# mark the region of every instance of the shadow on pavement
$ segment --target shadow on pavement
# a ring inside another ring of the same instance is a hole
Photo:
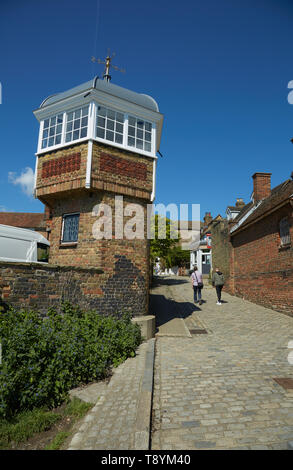
[[[193,312],[202,310],[197,306],[190,302],[176,302],[175,300],[166,298],[164,295],[154,294],[150,294],[150,314],[155,315],[156,319],[156,326],[159,327],[164,324],[167,323],[176,318],[181,318],[185,319],[190,316],[191,316]]]
[[[180,279],[176,278],[174,279],[159,277],[154,277],[152,282],[152,286],[154,287],[158,286],[171,285],[176,285],[181,284],[188,283],[188,280],[186,279]]]

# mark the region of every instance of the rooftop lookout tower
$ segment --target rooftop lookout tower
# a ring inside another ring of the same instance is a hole
[[[109,312],[117,311],[118,305],[129,306],[135,315],[147,314],[149,273],[149,242],[146,236],[146,225],[147,205],[153,202],[155,195],[156,163],[160,144],[163,119],[156,102],[152,97],[131,91],[96,77],[91,80],[67,91],[50,96],[44,100],[34,114],[40,123],[36,166],[35,197],[42,201],[50,210],[50,263],[100,269],[104,271],[99,286],[94,285],[91,293],[93,306]],[[118,223],[116,196],[120,196],[118,202],[123,205],[118,217],[123,215],[124,224],[132,218],[126,207],[134,203],[139,205],[144,215],[144,237],[126,238],[123,229],[118,238],[115,229]],[[93,234],[93,227],[98,215],[97,208],[106,203],[112,210],[112,238],[97,239]]]

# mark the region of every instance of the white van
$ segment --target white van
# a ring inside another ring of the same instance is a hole
[[[37,262],[44,263],[48,262],[49,248],[50,244],[46,238],[37,232],[27,229],[4,225],[0,224],[0,261],[23,262]]]

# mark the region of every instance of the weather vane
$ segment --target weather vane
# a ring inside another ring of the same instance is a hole
[[[104,80],[106,80],[108,83],[111,79],[111,76],[109,72],[110,72],[110,68],[111,66],[114,70],[119,71],[123,73],[125,73],[125,69],[121,69],[111,63],[111,62],[115,56],[116,55],[114,51],[112,54],[112,58],[110,55],[110,51],[108,48],[108,54],[105,60],[102,60],[93,56],[92,56],[91,60],[92,62],[96,62],[100,64],[105,64],[105,67],[103,76]]]

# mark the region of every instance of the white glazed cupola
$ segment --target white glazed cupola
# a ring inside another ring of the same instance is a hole
[[[64,92],[47,97],[34,113],[40,124],[40,128],[37,153],[38,155],[70,145],[88,140],[101,142],[142,155],[155,158],[160,145],[163,117],[155,100],[150,96],[131,91],[96,77],[90,81]]]

